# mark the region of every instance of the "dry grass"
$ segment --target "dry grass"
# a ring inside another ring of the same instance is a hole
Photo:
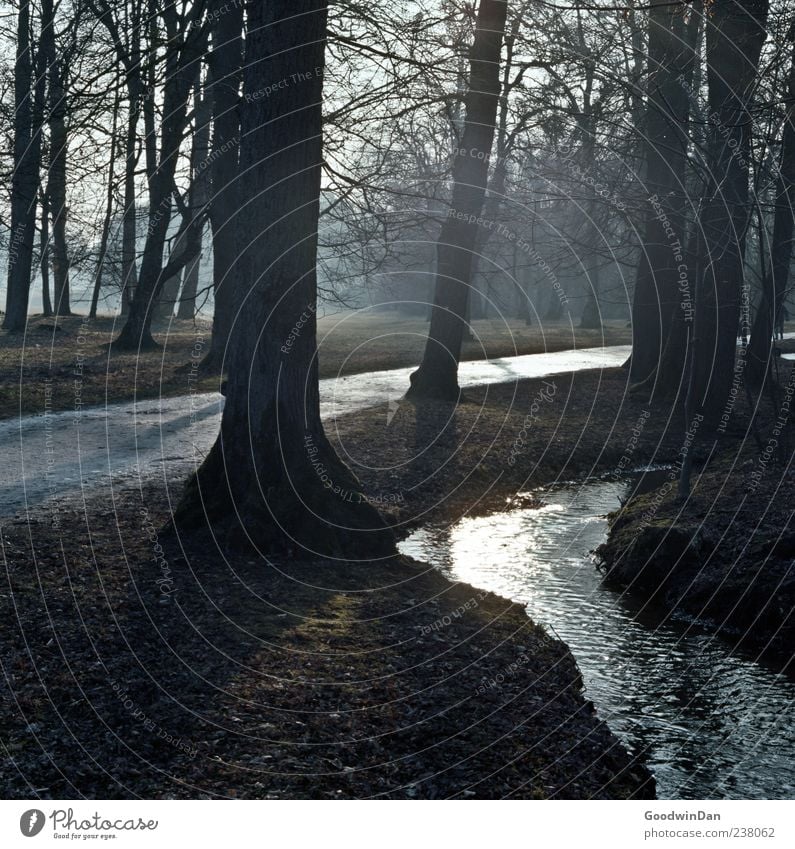
[[[110,350],[109,345],[120,329],[113,319],[103,318],[90,322],[78,316],[57,321],[38,317],[31,319],[26,334],[0,333],[0,419],[24,413],[42,413],[45,407],[45,393],[51,393],[50,410],[73,410],[77,399],[84,405],[131,401],[140,398],[180,395],[191,391],[218,391],[220,379],[217,375],[195,376],[190,369],[208,350],[211,327],[205,322],[174,322],[168,330],[154,334],[163,347],[160,351],[137,354]],[[319,319],[320,377],[418,365],[421,358],[428,324],[421,319],[369,313],[346,313]],[[463,359],[472,360],[629,342],[630,331],[623,322],[608,322],[604,332],[578,330],[562,323],[528,327],[519,322],[474,321],[475,340],[464,343]]]

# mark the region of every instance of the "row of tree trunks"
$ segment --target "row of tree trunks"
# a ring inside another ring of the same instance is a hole
[[[29,3],[23,2],[17,17],[17,39],[14,69],[14,99],[15,115],[13,149],[13,171],[11,179],[11,216],[5,317],[3,324],[4,330],[21,331],[26,326],[30,292],[41,153],[45,89],[45,59],[43,50],[37,50],[34,86],[34,65],[31,38],[32,23]]]
[[[158,143],[157,167],[148,173],[149,185],[148,223],[139,276],[125,325],[114,343],[117,348],[125,350],[145,350],[157,347],[151,334],[151,326],[160,289],[168,274],[164,274],[163,259],[172,213],[172,199],[177,162],[188,117],[188,101],[203,57],[207,39],[207,30],[200,24],[205,4],[195,4],[191,13],[183,18],[172,3],[161,9],[169,45],[166,57],[165,80],[163,91],[162,118]],[[139,102],[143,93],[138,72],[136,87]]]
[[[99,249],[97,259],[89,313],[90,318],[96,318],[100,294],[102,286],[114,208],[114,200],[116,188],[116,162],[119,143],[118,134],[118,129],[120,106],[120,95],[117,91],[114,101],[112,119],[110,157],[108,168],[108,178],[106,192],[105,211],[102,226]]]
[[[698,224],[704,252],[697,286],[693,360],[691,380],[692,414],[701,416],[702,433],[712,433],[717,429],[730,397],[736,354],[736,345],[744,281],[745,238],[749,221],[749,168],[753,115],[749,108],[766,33],[769,0],[713,0],[706,31],[709,125],[708,129],[709,183]]]
[[[782,144],[775,189],[775,206],[773,231],[771,247],[771,273],[763,276],[762,298],[754,320],[748,352],[749,375],[758,386],[769,373],[772,350],[772,338],[781,316],[789,278],[793,249],[793,226],[795,222],[795,47],[788,76],[786,112],[782,136]],[[790,39],[795,45],[795,24],[788,34]]]
[[[472,281],[473,254],[478,243],[478,219],[482,214],[500,92],[500,62],[507,11],[507,0],[481,0],[478,10],[475,35],[470,54],[470,80],[465,99],[465,126],[453,167],[453,192],[449,214],[442,226],[437,246],[437,262],[434,301],[428,337],[421,366],[412,375],[407,397],[457,400],[460,394],[457,373]]]
[[[46,53],[48,68],[48,95],[49,159],[47,193],[52,221],[52,243],[50,249],[52,264],[54,288],[54,312],[58,317],[71,315],[69,276],[69,261],[66,230],[67,222],[67,169],[68,137],[66,120],[67,116],[67,101],[64,79],[63,57],[57,55],[55,35],[53,0],[42,0],[42,48]]]

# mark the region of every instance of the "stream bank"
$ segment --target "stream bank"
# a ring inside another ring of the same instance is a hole
[[[448,580],[432,566],[398,556],[381,562],[269,562],[228,551],[223,540],[201,531],[179,539],[160,533],[190,465],[164,479],[138,482],[110,477],[83,494],[37,508],[2,528],[7,583],[1,619],[4,668],[11,670],[0,700],[7,759],[0,768],[0,781],[8,797],[281,798],[650,798],[654,791],[649,773],[619,742],[582,692],[582,678],[568,647],[527,618],[523,607],[486,591]],[[572,422],[589,422],[587,392],[601,393],[599,372],[473,389],[458,409],[386,405],[337,418],[327,431],[364,482],[366,494],[390,516],[399,534],[433,514],[455,522],[461,510],[505,501],[508,491],[490,478],[502,466],[519,476],[522,463],[537,453],[518,444],[512,416],[521,426],[543,388],[545,417],[562,405]],[[548,459],[553,466],[568,449],[562,437]],[[622,379],[618,371],[605,378],[617,398]],[[567,406],[576,379],[579,391]]]
[[[0,784],[6,798],[578,798],[652,798],[654,785],[647,771],[629,755],[582,694],[582,678],[567,647],[527,617],[521,605],[446,578],[430,566],[397,556],[377,563],[267,561],[229,552],[205,530],[179,539],[159,532],[170,512],[168,489],[151,483],[145,487],[96,493],[82,503],[59,504],[59,528],[53,528],[51,512],[37,512],[1,529],[6,572],[0,629],[5,680],[0,685],[0,725],[7,756],[0,764]]]

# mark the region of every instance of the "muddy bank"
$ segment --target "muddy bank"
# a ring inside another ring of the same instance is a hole
[[[795,483],[789,463],[769,469],[760,481],[753,476],[759,465],[759,452],[746,447],[738,456],[725,450],[695,476],[693,493],[685,503],[677,498],[676,487],[666,485],[632,499],[612,517],[609,539],[597,552],[607,582],[653,601],[744,648],[786,661],[790,660],[795,639],[795,529],[792,524]]]
[[[61,505],[55,531],[51,514],[4,526],[2,534],[7,574],[0,625],[7,682],[2,685],[2,736],[7,755],[0,767],[0,784],[6,797],[285,798],[407,797],[624,798],[651,794],[647,773],[631,760],[582,695],[580,675],[567,648],[531,622],[520,606],[468,586],[452,584],[427,565],[397,557],[377,563],[270,563],[225,552],[207,532],[178,539],[159,532],[169,513],[169,492],[152,487],[98,495],[83,505]]]
[[[764,398],[757,417],[758,445],[749,427],[748,398],[738,398],[730,429],[717,443],[696,443],[692,448],[694,463],[693,492],[684,506],[676,500],[676,477],[685,432],[683,411],[660,405],[650,406],[629,392],[628,377],[623,369],[610,369],[468,390],[466,402],[458,406],[401,404],[397,411],[375,408],[341,421],[336,434],[339,447],[364,482],[372,498],[389,513],[401,537],[428,520],[449,519],[507,509],[519,493],[543,485],[589,477],[617,477],[643,466],[674,468],[646,476],[639,486],[653,491],[636,494],[612,520],[611,536],[599,553],[608,582],[687,617],[702,627],[751,648],[789,658],[795,641],[795,529],[792,525],[795,481],[791,463],[795,434],[781,437],[775,451],[768,450],[778,411]],[[791,364],[781,363],[782,379],[786,381]]]
[[[170,485],[94,491],[85,503],[67,503],[4,526],[2,537],[8,577],[2,599],[3,665],[10,672],[0,702],[4,743],[11,757],[0,768],[7,797],[206,797],[286,798],[409,797],[625,798],[653,793],[647,771],[633,761],[583,696],[580,674],[568,649],[530,621],[521,606],[463,584],[451,584],[431,566],[396,557],[379,563],[269,562],[228,552],[225,541],[200,532],[176,539],[160,532],[183,485],[181,479]],[[444,405],[381,407],[337,420],[328,432],[399,534],[433,514],[453,521],[463,512],[488,509],[557,469],[572,477],[592,469],[605,422],[622,404],[624,375],[617,370],[477,390],[454,411]],[[549,442],[543,465],[536,446],[524,449],[515,441],[523,426],[533,424],[527,438]],[[573,428],[556,437],[561,413]],[[621,455],[611,450],[600,461],[618,462]],[[571,437],[581,427],[576,451]]]

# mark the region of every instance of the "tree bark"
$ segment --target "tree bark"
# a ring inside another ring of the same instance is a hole
[[[50,318],[53,314],[52,303],[50,293],[49,256],[49,205],[47,199],[46,192],[41,191],[41,214],[40,253],[40,269],[42,284],[42,295],[43,315]]]
[[[146,350],[158,347],[151,334],[151,325],[160,288],[168,275],[164,274],[163,261],[165,247],[172,211],[172,196],[177,162],[187,119],[187,105],[198,67],[202,59],[206,42],[206,30],[192,19],[180,20],[174,4],[167,4],[160,13],[164,16],[170,45],[166,57],[166,78],[164,87],[157,170],[150,176],[149,187],[148,224],[138,283],[124,327],[114,343],[115,347],[124,350]],[[201,3],[194,6],[194,14],[201,14]]]
[[[710,434],[717,429],[729,400],[736,356],[736,340],[739,324],[741,295],[744,284],[744,247],[749,215],[749,164],[752,117],[749,109],[761,51],[766,35],[768,0],[715,0],[706,28],[709,116],[708,148],[710,163],[710,180],[699,223],[703,236],[705,254],[697,287],[693,368],[693,413],[702,416],[701,434]]]
[[[117,92],[114,102],[112,121],[110,156],[106,198],[105,214],[103,220],[100,242],[89,314],[90,319],[96,318],[103,278],[103,274],[113,217],[115,178],[115,166],[119,142],[118,135],[118,129],[120,105],[120,97]]]
[[[689,138],[689,95],[696,55],[700,16],[694,11],[687,23],[680,7],[665,0],[653,0],[649,18],[649,81],[644,128],[646,171],[646,216],[632,310],[633,344],[631,367],[631,381],[652,387],[680,304],[680,274],[684,270],[684,282],[690,288],[690,276],[685,261],[686,227],[686,175]],[[682,371],[680,367],[677,377],[681,380]]]
[[[460,148],[456,153],[453,170],[453,194],[451,206],[438,240],[435,293],[430,326],[422,363],[412,375],[407,397],[457,401],[460,394],[457,375],[471,284],[473,249],[478,240],[478,219],[482,213],[488,175],[488,162],[493,144],[500,89],[500,61],[507,11],[507,0],[481,0],[478,10],[475,36],[470,55],[470,81],[465,100],[466,120]]]
[[[204,227],[204,211],[209,201],[210,129],[212,112],[209,97],[203,89],[201,80],[196,81],[194,102],[195,122],[191,154],[191,168],[192,176],[189,194],[189,205],[194,223],[199,228],[198,241],[201,246]],[[178,319],[191,320],[195,315],[201,257],[201,247],[198,254],[190,260],[185,269],[177,313]]]
[[[326,35],[327,0],[274,0],[249,6],[242,112],[241,175],[239,201],[243,212],[237,269],[240,280],[228,383],[219,439],[187,489],[174,518],[177,529],[210,522],[227,532],[227,543],[263,552],[315,557],[393,552],[394,541],[377,512],[367,503],[353,474],[339,459],[326,439],[320,419],[315,312],[317,289],[316,263],[322,152],[322,81]]]
[[[234,316],[235,265],[237,258],[236,241],[234,237],[238,207],[238,174],[240,139],[240,91],[242,75],[243,45],[243,4],[231,8],[224,14],[219,15],[217,8],[227,0],[216,0],[212,10],[216,23],[213,32],[213,48],[208,61],[209,67],[208,94],[212,101],[213,125],[210,173],[211,183],[211,195],[209,213],[213,244],[213,275],[214,309],[210,349],[201,364],[202,371],[223,372],[229,338]]]

